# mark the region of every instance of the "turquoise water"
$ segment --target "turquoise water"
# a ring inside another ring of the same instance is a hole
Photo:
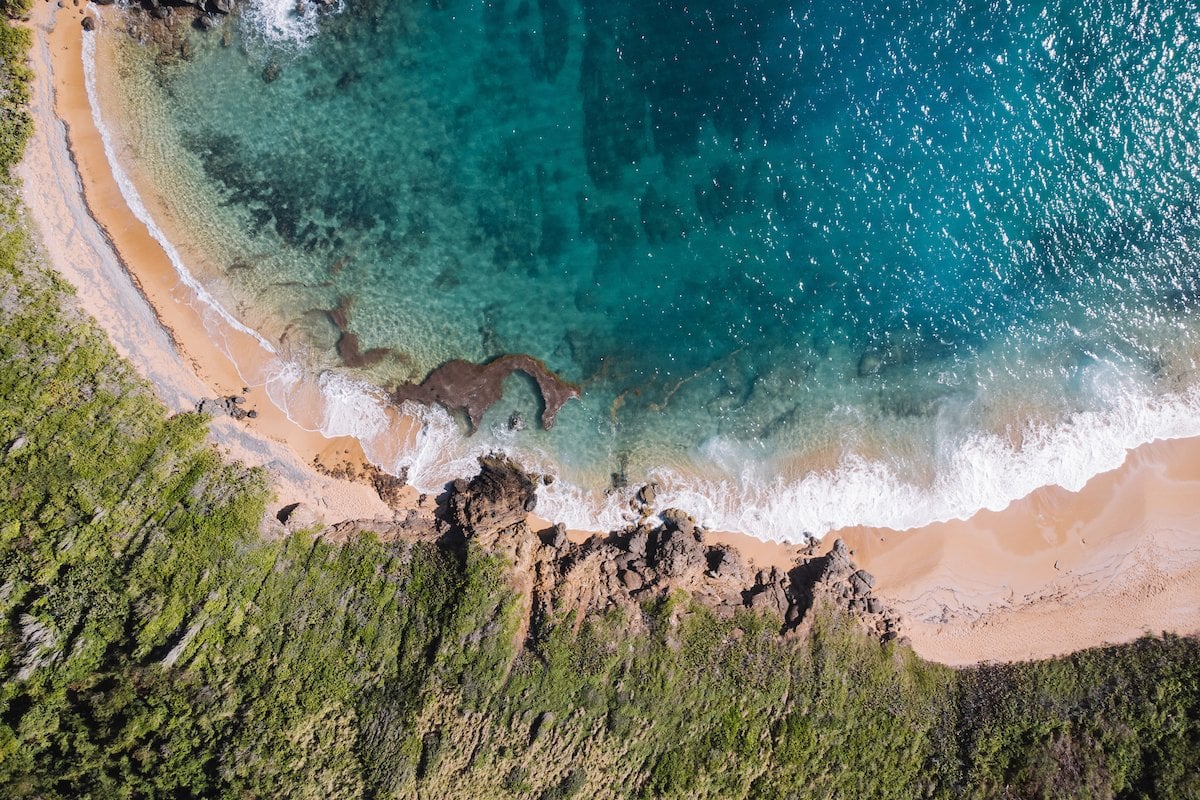
[[[416,3],[349,0],[337,14],[294,16],[292,2],[253,0],[229,47],[198,33],[195,59],[158,72],[153,106],[139,123],[197,174],[196,196],[210,199],[188,223],[204,226],[231,292],[245,303],[267,305],[328,354],[332,337],[321,311],[352,297],[349,327],[367,347],[394,349],[365,376],[380,384],[420,378],[443,360],[529,353],[584,389],[549,432],[504,430],[512,410],[536,420],[538,400],[519,377],[465,449],[505,446],[551,467],[581,491],[547,497],[547,503],[616,507],[602,489],[656,475],[715,523],[781,536],[854,522],[907,525],[1002,504],[1043,483],[1077,484],[1149,437],[1192,433],[1200,171],[1200,3],[1088,2],[651,2],[647,0]]]

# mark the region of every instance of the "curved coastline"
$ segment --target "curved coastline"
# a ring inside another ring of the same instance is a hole
[[[1200,502],[1187,503],[1188,490],[1200,497],[1200,439],[1184,439],[1138,447],[1119,470],[1080,479],[1077,493],[1056,487],[1038,489],[1006,510],[977,512],[970,520],[934,524],[901,534],[886,529],[866,528],[843,531],[865,565],[881,578],[881,592],[894,598],[914,621],[913,643],[920,654],[952,663],[1052,655],[1105,641],[1124,641],[1148,630],[1194,631],[1200,628],[1196,586],[1200,585],[1200,552],[1189,548],[1189,535],[1200,521]],[[74,59],[83,78],[83,38],[70,11],[58,10],[57,42],[44,53],[54,64],[59,116],[67,123],[72,151],[90,206],[128,270],[202,384],[218,393],[237,392],[258,343],[252,333],[226,328],[214,333],[211,309],[171,263],[161,241],[138,229],[104,152],[95,120],[85,119],[79,95],[84,83],[65,73]],[[266,409],[255,425],[263,436],[292,449],[304,463],[335,452],[338,458],[366,458],[354,437],[328,435],[360,430],[364,411],[373,426],[390,422],[374,418],[379,408],[350,407],[342,419],[324,415],[311,430],[286,412],[307,391],[296,373],[284,370],[261,382],[283,410]],[[702,513],[716,492],[674,491],[667,484],[662,501]],[[732,536],[745,549],[758,551],[760,564],[788,549]],[[542,512],[557,520],[571,500],[543,492]],[[342,392],[355,403],[354,388],[332,375],[318,393]],[[1131,611],[1118,621],[1104,612],[1114,597],[1128,598]],[[881,476],[866,471],[863,486],[878,501]],[[897,511],[911,512],[916,498],[895,497]],[[441,441],[436,435],[424,447],[433,456]],[[1137,557],[1156,547],[1151,567]],[[268,352],[259,364],[259,377],[272,359]],[[1044,445],[1052,451],[1061,444],[1050,440]]]
[[[539,491],[540,507],[572,528],[604,531],[636,520],[631,504],[638,487],[648,480],[656,483],[661,504],[687,508],[709,527],[742,530],[761,538],[795,542],[859,524],[905,531],[941,521],[966,520],[981,510],[999,511],[1044,485],[1079,490],[1094,476],[1120,466],[1131,449],[1153,440],[1200,435],[1200,391],[1161,395],[1109,364],[1090,376],[1095,405],[1064,419],[1040,423],[1035,401],[1012,409],[999,397],[1000,412],[981,401],[966,410],[949,403],[921,422],[936,429],[934,446],[909,464],[907,455],[885,456],[896,443],[854,414],[835,425],[841,432],[811,452],[772,453],[771,443],[713,436],[701,444],[675,450],[672,441],[638,440],[641,453],[626,475],[621,450],[603,459],[608,440],[589,440],[598,456],[582,471],[561,445],[513,435],[493,420],[492,429],[470,439],[461,436],[461,425],[440,409],[400,404],[405,430],[393,424],[397,410],[366,372],[338,368],[362,366],[356,338],[353,348],[338,346],[340,361],[320,343],[311,349],[321,366],[309,368],[307,358],[247,366],[248,381],[266,386],[273,400],[301,427],[333,436],[357,437],[367,458],[380,469],[406,476],[418,490],[433,493],[474,466],[476,457],[497,449],[557,479]],[[170,246],[185,250],[188,264],[197,274],[213,276],[206,286],[233,308],[219,250],[208,250],[188,221],[187,205],[166,201],[154,208],[154,223],[168,231]],[[160,171],[143,171],[135,159],[125,158],[124,170],[151,196],[159,185],[177,186],[170,167],[176,145],[146,151]],[[252,296],[237,305],[240,316],[261,331],[302,329],[293,317],[277,318]],[[979,431],[963,431],[958,418],[978,412],[990,415]],[[119,129],[125,109],[112,109],[104,98],[105,113]],[[247,20],[251,37],[270,34],[260,21]],[[214,201],[205,188],[191,202],[191,208]],[[145,145],[141,119],[128,132]],[[221,220],[209,219],[200,230],[220,230]],[[187,194],[192,177],[179,182],[179,193]],[[207,239],[237,239],[233,231]],[[407,350],[405,341],[381,343]],[[240,351],[228,354],[236,361],[247,357]],[[334,322],[344,342],[348,331]],[[390,387],[395,375],[378,378]]]

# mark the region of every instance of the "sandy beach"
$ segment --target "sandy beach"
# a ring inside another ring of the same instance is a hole
[[[827,549],[839,536],[847,540],[860,563],[878,577],[877,592],[903,612],[914,648],[923,657],[953,665],[1054,656],[1097,644],[1126,642],[1148,632],[1200,632],[1200,439],[1150,443],[1132,452],[1120,469],[1095,477],[1078,494],[1049,486],[999,512],[981,512],[968,521],[942,523],[907,532],[855,528],[828,535],[822,544]],[[243,379],[229,352],[243,364],[270,355],[251,337],[216,318],[181,279],[157,241],[132,214],[112,174],[86,95],[81,54],[83,7],[59,8],[47,0],[34,8],[34,101],[36,134],[20,171],[26,202],[41,231],[49,260],[78,290],[80,305],[108,332],[119,352],[143,372],[172,411],[191,410],[201,398],[242,393]],[[307,501],[331,524],[350,519],[391,520],[396,513],[365,483],[333,478],[312,467],[314,460],[330,466],[364,464],[362,450],[351,437],[330,439],[296,425],[253,385],[247,395],[259,418],[251,421],[215,420],[214,439],[232,457],[268,468],[277,483],[277,505]],[[728,532],[711,537],[734,545],[755,565],[791,565],[799,549]],[[215,345],[214,325],[227,348]],[[120,12],[105,7],[106,18]]]
[[[244,394],[258,416],[252,423],[217,417],[212,426],[215,441],[231,457],[269,469],[276,482],[278,506],[308,501],[330,525],[348,519],[391,519],[394,513],[369,485],[327,476],[311,467],[316,460],[330,468],[358,468],[365,462],[357,441],[348,437],[331,439],[296,426],[256,386],[247,386],[237,366],[215,341],[220,337],[242,366],[270,356],[253,338],[233,328],[210,311],[182,281],[160,245],[131,213],[109,166],[85,90],[82,45],[84,8],[60,8],[48,3],[35,5],[33,19],[36,35],[32,56],[35,70],[32,110],[36,120],[35,134],[19,172],[24,188],[24,199],[38,225],[50,262],[77,290],[80,305],[108,333],[118,351],[145,375],[171,411],[194,410],[201,398]]]

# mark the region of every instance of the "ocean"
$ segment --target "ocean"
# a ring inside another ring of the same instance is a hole
[[[539,513],[576,527],[610,527],[631,519],[630,497],[647,480],[658,481],[659,506],[680,505],[712,527],[790,541],[855,524],[905,528],[1002,507],[1044,484],[1079,489],[1089,477],[1119,465],[1130,447],[1158,438],[1200,434],[1197,370],[1200,220],[1200,3],[1124,2],[756,2],[345,0],[339,5],[250,0],[219,31],[189,33],[190,58],[158,64],[147,49],[123,44],[93,94],[116,159],[178,246],[177,262],[225,315],[259,334],[278,354],[269,373],[247,376],[309,427],[359,437],[372,460],[429,492],[472,470],[476,454],[502,449],[556,479],[540,489]],[[540,398],[531,379],[515,373],[478,428],[442,409],[405,405],[421,432],[397,431],[386,390],[456,358],[479,362],[514,353],[531,355],[581,390],[546,431],[539,428]],[[368,358],[349,366],[337,342],[348,331]]]

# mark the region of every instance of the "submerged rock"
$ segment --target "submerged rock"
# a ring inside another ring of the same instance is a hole
[[[886,362],[882,354],[875,351],[868,351],[861,356],[857,366],[857,374],[861,377],[873,376],[879,374],[885,366]]]
[[[541,418],[543,428],[548,430],[553,426],[557,413],[569,400],[581,396],[578,387],[559,378],[541,361],[527,355],[515,354],[502,356],[482,365],[457,359],[447,362],[433,371],[419,384],[408,383],[397,386],[392,395],[397,403],[411,401],[427,405],[439,404],[450,411],[465,411],[473,428],[478,428],[486,411],[502,398],[504,380],[514,372],[523,372],[535,380],[542,398],[544,408]]]

